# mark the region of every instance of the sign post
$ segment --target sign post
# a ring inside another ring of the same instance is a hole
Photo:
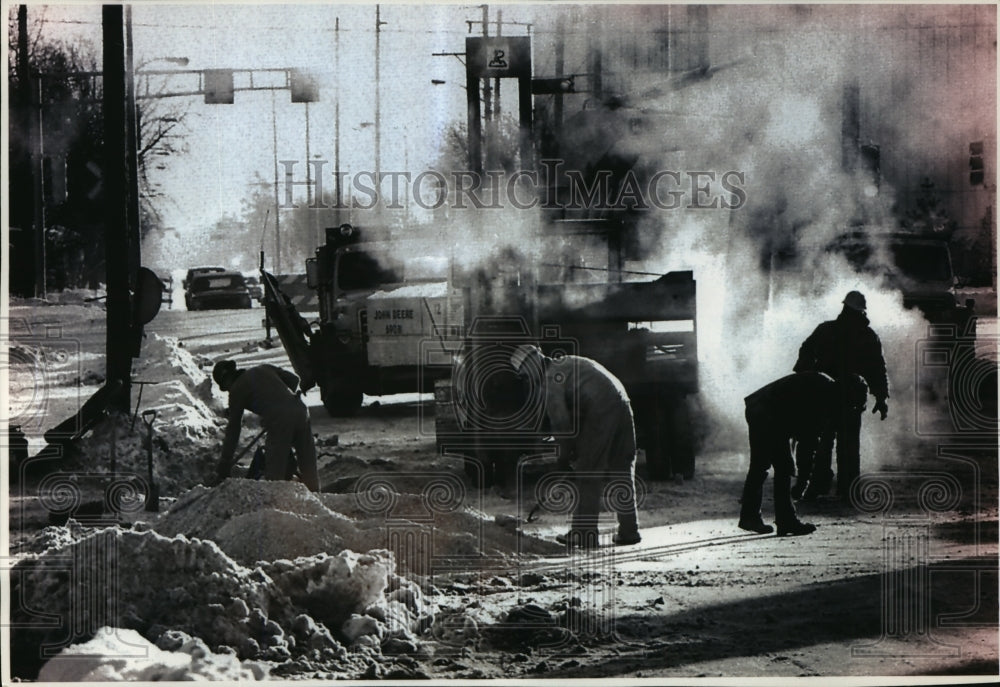
[[[521,168],[528,169],[532,163],[531,135],[532,125],[531,81],[531,47],[530,36],[497,36],[493,37],[466,37],[466,62],[468,117],[468,149],[470,170],[481,173],[483,168],[482,157],[482,134],[480,92],[480,79],[518,78],[518,88]]]

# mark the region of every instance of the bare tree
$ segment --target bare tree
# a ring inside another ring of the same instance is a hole
[[[45,34],[45,7],[30,13],[27,34],[27,71],[18,64],[18,22],[16,5],[8,13],[8,89],[10,106],[9,139],[11,226],[27,228],[34,224],[31,178],[42,172],[47,193],[44,199],[48,270],[53,288],[97,283],[103,273],[103,213],[100,190],[103,144],[102,81],[99,49],[86,39],[60,40]],[[141,228],[144,235],[161,223],[157,206],[167,200],[154,181],[153,170],[165,168],[169,157],[187,152],[184,137],[188,101],[168,98],[165,83],[137,102],[137,121],[140,127],[137,145]],[[29,124],[35,116],[41,128],[44,158],[33,163],[28,132]],[[11,245],[13,265],[17,259],[13,254],[29,248],[23,242]]]

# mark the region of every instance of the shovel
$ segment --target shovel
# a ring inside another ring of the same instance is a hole
[[[142,412],[142,419],[147,428],[146,446],[147,450],[148,486],[144,506],[144,510],[148,512],[159,512],[159,492],[158,485],[154,482],[153,467],[153,423],[156,417],[156,410],[148,410]]]

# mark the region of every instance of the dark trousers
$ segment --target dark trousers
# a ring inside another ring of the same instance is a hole
[[[626,535],[638,533],[637,512],[634,481],[634,461],[628,471],[614,471],[585,473],[577,474],[574,481],[577,492],[577,499],[572,518],[572,529],[578,531],[596,531],[602,506],[605,505],[617,515],[619,533]]]
[[[774,498],[775,520],[779,527],[794,522],[797,518],[791,495],[791,478],[795,468],[790,448],[790,437],[778,430],[766,416],[758,416],[748,411],[746,415],[749,431],[750,455],[750,464],[743,489],[740,519],[751,521],[761,519],[761,508],[763,493],[763,487],[767,477],[769,468],[774,467]]]
[[[289,459],[290,449],[294,448],[302,481],[311,491],[319,491],[316,453],[308,411],[302,402],[298,402],[268,416],[264,423],[268,433],[265,444],[265,471],[264,475],[266,480],[286,480],[289,469]]]
[[[837,493],[842,496],[848,496],[851,483],[860,475],[860,434],[862,418],[862,411],[846,410],[839,414],[836,431],[824,433],[815,444],[811,442],[801,442],[796,452],[796,462],[798,466],[800,481],[809,480],[810,490],[822,494],[828,492],[833,480],[832,464],[835,444],[836,446],[837,480]]]

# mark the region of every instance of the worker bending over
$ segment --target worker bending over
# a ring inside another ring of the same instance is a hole
[[[240,435],[244,410],[249,410],[258,415],[267,434],[265,445],[265,480],[284,480],[287,476],[290,448],[295,449],[301,479],[310,490],[319,491],[316,456],[308,409],[295,391],[299,381],[295,375],[273,365],[264,364],[240,370],[232,360],[223,360],[216,364],[212,376],[221,389],[229,393],[228,421],[217,473],[219,482],[228,477],[232,467],[234,454]]]
[[[572,463],[578,494],[570,531],[560,541],[570,546],[593,547],[597,545],[598,522],[603,494],[617,515],[619,532],[612,539],[617,546],[641,542],[638,526],[634,484],[636,445],[633,415],[629,398],[621,382],[602,365],[585,357],[566,355],[556,359],[544,355],[537,346],[521,345],[511,355],[511,363],[517,374],[540,376],[544,381],[544,402],[550,428],[560,447],[560,461]],[[604,494],[606,488],[617,493]]]

